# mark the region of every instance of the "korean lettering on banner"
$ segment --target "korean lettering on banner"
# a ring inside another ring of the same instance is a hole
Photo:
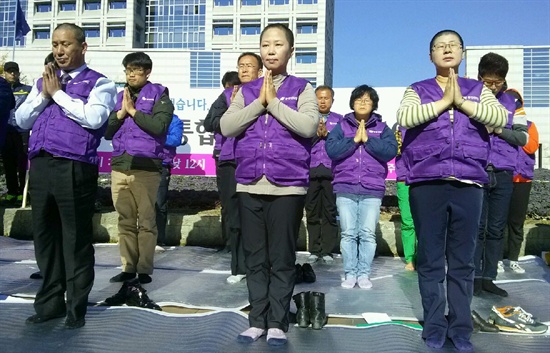
[[[206,98],[198,99],[194,98],[190,99],[184,99],[180,97],[179,99],[172,99],[172,101],[175,107],[175,110],[180,111],[185,111],[186,107],[193,111],[198,110],[206,111],[207,109],[207,105]]]
[[[197,122],[195,122],[196,126],[196,131],[199,135],[199,143],[201,146],[208,145],[213,146],[214,144],[214,134],[206,132],[204,126],[204,119],[202,119]]]

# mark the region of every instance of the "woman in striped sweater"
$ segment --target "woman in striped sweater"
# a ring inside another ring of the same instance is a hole
[[[435,67],[436,77],[412,84],[406,91],[397,114],[397,122],[407,130],[402,146],[402,159],[405,169],[405,181],[410,187],[410,205],[418,239],[417,268],[424,315],[424,327],[422,335],[429,348],[442,348],[448,336],[458,351],[465,352],[474,351],[470,339],[473,328],[470,313],[470,305],[473,293],[474,266],[473,260],[482,204],[482,185],[488,181],[485,168],[489,151],[489,137],[487,128],[503,127],[507,120],[507,111],[496,99],[490,90],[484,87],[482,82],[458,77],[458,69],[463,57],[463,40],[456,31],[444,30],[437,33],[430,42],[430,58]],[[448,316],[444,316],[447,298],[449,302]],[[443,284],[447,280],[446,292]]]

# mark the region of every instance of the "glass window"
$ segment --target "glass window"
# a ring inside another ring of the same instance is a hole
[[[252,6],[261,5],[261,0],[241,0],[241,5],[244,6]]]
[[[272,5],[285,5],[289,4],[289,0],[269,0],[269,4]]]
[[[232,6],[234,3],[234,1],[232,0],[215,0],[214,3],[215,6]]]
[[[252,25],[241,25],[241,34],[244,35],[256,35],[260,34],[261,30],[260,31],[260,26]]]
[[[126,9],[126,0],[111,0],[109,3],[109,9]]]
[[[76,2],[61,2],[59,5],[59,10],[62,11],[75,11],[76,9]]]
[[[116,38],[125,37],[125,27],[109,27],[108,30],[108,37]]]
[[[36,12],[38,13],[42,13],[51,12],[52,7],[50,3],[46,4],[36,4]]]
[[[313,34],[317,33],[317,24],[297,24],[297,32],[301,34]]]
[[[48,29],[35,29],[34,32],[34,38],[37,39],[50,39],[50,30]]]
[[[232,35],[233,33],[233,26],[231,25],[214,25],[213,31],[214,33],[214,35]]]
[[[84,29],[86,39],[87,38],[99,38],[100,36],[100,32],[99,28],[91,28],[87,29]]]
[[[295,53],[296,59],[296,63],[303,64],[311,64],[316,63],[317,55],[315,48],[298,48]]]
[[[101,2],[99,1],[87,1],[89,2],[84,2],[84,9],[87,10],[100,10],[101,8]]]
[[[298,4],[317,4],[317,0],[298,0]]]

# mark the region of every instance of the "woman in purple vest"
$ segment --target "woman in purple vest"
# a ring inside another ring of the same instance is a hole
[[[247,271],[246,275],[251,309],[249,315],[250,328],[238,335],[239,342],[253,342],[267,333],[267,344],[272,345],[283,345],[288,341],[285,334],[289,325],[288,314],[295,281],[296,241],[303,213],[304,201],[308,186],[311,139],[316,132],[319,118],[316,98],[312,86],[305,80],[287,74],[286,67],[294,49],[293,33],[285,25],[273,24],[267,26],[260,35],[260,53],[266,72],[264,77],[245,84],[239,89],[226,113],[222,117],[220,123],[223,136],[236,137],[235,149],[237,190],[239,194],[239,205],[243,246]]]
[[[351,289],[357,284],[362,289],[372,289],[372,283],[369,278],[371,271],[371,265],[376,249],[376,239],[375,230],[379,219],[381,202],[385,192],[385,179],[388,172],[387,163],[397,155],[397,142],[392,131],[375,111],[378,106],[379,98],[377,92],[370,86],[362,85],[355,88],[351,95],[349,104],[353,112],[345,115],[331,132],[326,142],[327,155],[332,159],[333,185],[340,222],[341,232],[341,251],[343,259],[345,277],[341,287]]]
[[[482,82],[458,77],[458,69],[463,57],[463,40],[456,31],[444,30],[437,33],[430,42],[430,58],[435,67],[436,76],[413,84],[407,88],[397,114],[398,123],[407,130],[402,147],[402,158],[406,171],[405,181],[410,187],[410,205],[418,239],[417,266],[424,318],[424,327],[422,335],[429,348],[442,348],[448,336],[458,351],[467,352],[474,350],[469,338],[473,330],[470,308],[473,291],[474,268],[473,261],[483,194],[482,185],[487,182],[486,168],[489,151],[489,136],[487,128],[503,127],[506,123],[508,114],[489,89],[485,88]],[[449,302],[449,313],[445,316],[447,298]]]

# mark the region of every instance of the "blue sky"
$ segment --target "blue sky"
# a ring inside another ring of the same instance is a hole
[[[460,33],[466,45],[550,45],[550,0],[454,0],[450,1],[438,0],[335,0],[334,59],[333,87],[353,87],[364,83],[377,87],[407,86],[412,83],[435,75],[434,67],[429,60],[429,43],[433,35],[443,29],[453,29]],[[462,65],[460,75],[465,74]]]

